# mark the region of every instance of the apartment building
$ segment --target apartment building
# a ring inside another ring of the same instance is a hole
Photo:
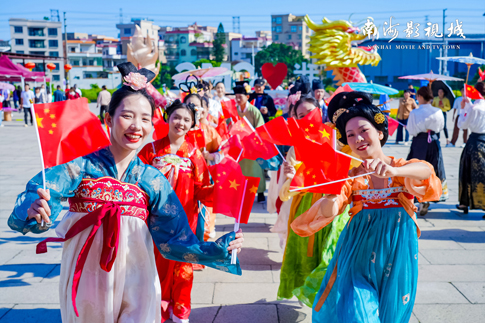
[[[29,60],[36,64],[34,71],[47,72],[45,65],[52,62],[57,68],[48,74],[52,76],[52,82],[56,85],[61,85],[64,78],[64,65],[58,60],[49,60],[49,57],[63,57],[64,55],[62,36],[62,26],[61,22],[57,22],[46,20],[31,20],[19,18],[10,18],[9,20],[11,39],[11,53],[26,54],[39,56],[39,59],[33,59]]]
[[[272,39],[266,36],[262,37],[243,37],[239,38],[231,39],[231,61],[245,61],[249,63],[254,64],[254,57],[259,51],[268,46],[272,43]]]
[[[304,16],[297,16],[290,14],[283,15],[271,15],[272,37],[273,42],[278,43],[282,43],[290,46],[297,50],[301,50],[304,57],[309,58],[311,54],[309,51],[309,47],[308,43],[310,40],[311,31],[304,21]]]

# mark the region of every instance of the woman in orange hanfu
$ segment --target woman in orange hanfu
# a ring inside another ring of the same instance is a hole
[[[355,92],[347,94],[345,99],[341,100],[337,114],[336,126],[341,136],[340,141],[348,145],[364,162],[349,172],[350,178],[345,183],[339,195],[327,195],[318,201],[307,211],[298,217],[290,226],[299,236],[309,236],[325,227],[352,202],[354,207],[349,211],[351,218],[340,235],[335,252],[314,302],[312,322],[358,322],[407,323],[411,316],[415,300],[418,275],[418,243],[419,229],[416,222],[414,195],[422,202],[438,200],[441,193],[441,183],[430,164],[416,159],[410,160],[398,159],[384,155],[382,148],[388,137],[388,123],[386,118],[367,96]]]

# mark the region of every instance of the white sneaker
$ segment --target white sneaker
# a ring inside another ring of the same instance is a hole
[[[28,127],[27,123],[26,125],[25,123],[24,127]]]
[[[449,143],[444,147],[455,147],[455,145],[451,143]]]
[[[406,146],[410,146],[411,143],[408,141],[403,144]]]
[[[189,319],[181,319],[174,315],[173,314],[172,321],[175,323],[189,323]]]
[[[466,144],[465,143],[461,145],[460,148],[465,148]]]
[[[1,123],[0,127],[4,127],[3,123],[2,125]]]

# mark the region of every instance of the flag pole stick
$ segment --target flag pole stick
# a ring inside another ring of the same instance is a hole
[[[356,178],[372,174],[376,173],[374,172],[370,172],[368,173],[367,173],[355,176],[342,179],[325,183],[315,185],[289,190],[290,192],[294,192],[312,188],[323,186],[339,182],[345,181]]]
[[[335,152],[353,159],[358,161],[362,163],[363,163],[363,160],[360,159],[351,155],[344,153],[336,149]]]
[[[245,115],[244,117],[243,117],[246,122],[250,127],[253,132],[255,132],[255,128],[253,127]],[[282,154],[278,148],[276,144],[274,144],[275,147],[279,154],[283,159],[286,163],[286,160],[284,156]]]
[[[237,162],[239,162],[241,156],[244,150],[245,149],[241,149],[241,151],[236,161]]]
[[[247,185],[248,180],[246,178],[244,188],[242,195],[241,203],[240,208],[238,219],[235,221],[234,230],[234,231],[236,234],[239,229],[239,224],[241,217],[242,210],[244,205],[244,201]],[[231,264],[236,264],[237,262],[237,250],[233,250],[231,254]]]
[[[42,169],[43,189],[46,190],[46,185],[45,166],[44,161],[42,148],[38,129],[37,120],[35,112],[34,104],[32,103],[31,109],[34,126],[35,130],[40,153],[41,165]],[[42,218],[41,225],[43,228],[46,224]]]

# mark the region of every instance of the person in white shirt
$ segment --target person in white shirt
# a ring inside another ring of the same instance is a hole
[[[74,84],[74,87],[73,85],[75,92],[79,94],[79,97],[82,97],[82,92],[78,87],[77,89],[77,84]]]
[[[461,106],[461,104],[463,97],[459,97],[455,99],[453,106],[453,117],[455,121],[452,139],[451,138],[451,143],[454,147],[459,137],[460,128],[458,126],[458,118],[462,111]],[[463,131],[463,143],[461,146],[461,148],[465,147],[467,141],[468,135],[468,129],[462,129]],[[461,93],[464,93],[465,90],[464,87],[461,89]]]
[[[469,129],[471,132],[466,145],[462,152],[460,160],[459,177],[459,203],[456,207],[461,210],[466,214],[469,208],[485,210],[485,114],[485,99],[476,100],[472,105],[468,98],[464,98],[461,103],[461,112],[458,118],[458,127],[462,129]],[[474,86],[480,94],[485,98],[485,85],[482,81]]]
[[[24,111],[24,115],[25,127],[28,127],[28,116],[30,116],[30,124],[33,125],[32,110],[31,112],[32,105],[34,102],[35,98],[35,94],[30,90],[30,86],[27,84],[25,85],[25,89],[21,94],[21,106],[23,107]]]
[[[212,91],[211,93],[212,88],[211,83],[203,80],[201,80],[201,86],[198,86],[198,93],[201,97],[204,96],[209,100],[209,115],[212,116],[211,121],[216,124],[218,120],[221,115],[223,115],[222,107],[220,103],[212,98]]]
[[[406,160],[415,159],[425,160],[433,166],[437,177],[441,180],[443,193],[439,201],[444,201],[448,199],[448,190],[442,152],[438,135],[444,127],[444,118],[441,109],[432,106],[430,103],[433,97],[428,87],[421,87],[417,93],[417,98],[420,106],[410,112],[407,125],[407,130],[413,138],[409,154]],[[419,204],[419,213],[422,217],[427,214],[429,206],[429,202]]]
[[[221,82],[216,83],[215,88],[216,92],[216,96],[213,97],[214,100],[220,103],[222,101],[230,100],[226,95],[225,97],[226,91],[225,86],[223,81],[219,81]]]

